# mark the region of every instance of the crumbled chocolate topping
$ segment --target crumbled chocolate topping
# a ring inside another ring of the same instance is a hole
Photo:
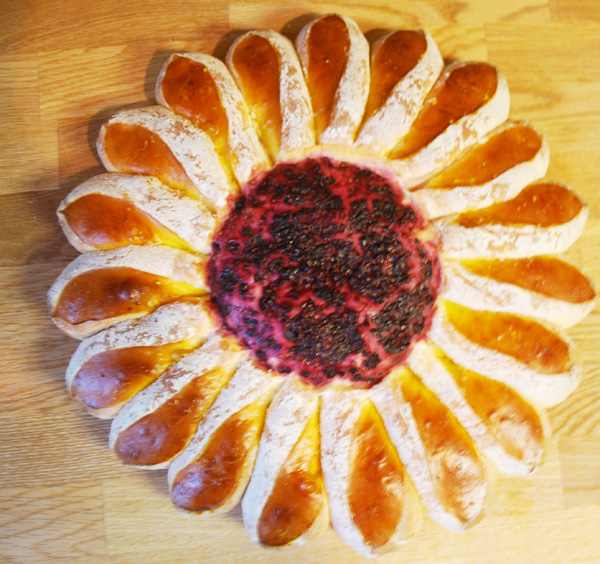
[[[394,367],[404,363],[413,343],[424,337],[429,328],[439,284],[440,272],[435,245],[419,241],[413,234],[424,227],[424,220],[417,210],[402,200],[406,197],[393,182],[369,169],[324,158],[278,165],[258,181],[247,186],[215,238],[209,263],[209,281],[213,302],[226,331],[236,336],[264,367],[285,374],[293,374],[318,386],[340,377],[366,387],[378,382]]]

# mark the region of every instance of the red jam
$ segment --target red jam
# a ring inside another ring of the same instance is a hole
[[[418,240],[415,234],[426,226],[420,212],[407,202],[405,194],[393,180],[366,168],[325,158],[278,164],[266,175],[247,185],[214,240],[209,265],[209,281],[213,302],[226,331],[236,336],[263,367],[285,374],[294,374],[316,386],[340,377],[365,388],[381,381],[391,369],[403,363],[415,342],[425,337],[429,328],[439,285],[440,271],[435,244]]]

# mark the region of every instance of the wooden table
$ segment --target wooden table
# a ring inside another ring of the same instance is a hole
[[[364,31],[380,28],[426,28],[433,34],[446,58],[488,60],[504,72],[512,93],[512,118],[527,118],[546,133],[551,150],[550,176],[572,185],[591,207],[587,231],[567,254],[600,285],[600,3],[596,0],[443,0],[355,2],[178,0],[173,2],[140,0],[3,0],[0,6],[0,343],[0,562],[118,563],[251,562],[363,562],[330,531],[308,547],[269,551],[253,546],[244,532],[239,509],[223,517],[189,519],[171,509],[164,471],[148,472],[122,466],[106,448],[109,423],[95,420],[65,394],[62,374],[77,343],[61,334],[49,321],[45,304],[45,291],[64,266],[76,256],[61,233],[54,214],[58,203],[75,185],[101,171],[94,147],[99,125],[119,108],[145,105],[153,100],[153,85],[159,69],[170,52],[183,49],[222,53],[229,31],[263,26],[295,33],[310,14],[340,11],[355,19]],[[596,311],[570,332],[584,366],[584,382],[566,403],[549,411],[553,435],[548,443],[545,464],[535,476],[518,480],[496,479],[483,521],[464,534],[449,533],[425,518],[420,533],[403,551],[380,559],[384,562],[425,563],[600,563],[600,319]]]

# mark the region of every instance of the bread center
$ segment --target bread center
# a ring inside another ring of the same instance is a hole
[[[428,333],[439,287],[440,269],[435,244],[418,238],[427,225],[424,218],[390,174],[323,157],[277,165],[269,172],[247,185],[214,238],[209,263],[209,282],[213,304],[220,317],[224,331],[235,336],[262,366],[284,375],[294,375],[317,387],[338,378],[353,382],[356,387],[369,387],[380,381],[395,367],[405,362],[412,346]]]

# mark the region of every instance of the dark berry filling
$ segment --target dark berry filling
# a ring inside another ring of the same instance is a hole
[[[415,233],[425,227],[424,219],[392,180],[365,168],[324,158],[278,165],[263,177],[247,186],[214,240],[209,265],[209,281],[213,302],[225,328],[250,350],[261,365],[283,374],[294,374],[316,386],[341,377],[363,386],[378,383],[395,367],[404,362],[413,344],[425,336],[429,328],[440,281],[440,270],[435,245],[416,239]]]

